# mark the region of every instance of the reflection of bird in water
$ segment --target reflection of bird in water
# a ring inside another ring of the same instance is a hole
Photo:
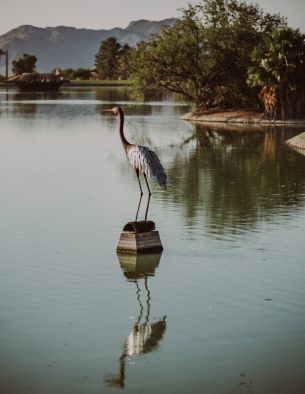
[[[125,345],[126,349],[126,355],[129,356],[139,355],[143,353],[148,353],[152,351],[157,348],[160,340],[163,336],[166,326],[166,315],[162,319],[152,324],[148,324],[148,322],[141,324],[135,324],[132,331],[128,337]]]
[[[150,307],[151,295],[148,286],[148,277],[154,275],[155,268],[158,266],[161,254],[156,255],[119,255],[120,263],[126,277],[129,281],[135,283],[138,303],[140,308],[138,318],[126,340],[123,346],[122,354],[119,359],[119,373],[105,378],[106,385],[118,388],[124,388],[126,375],[126,362],[132,357],[151,352],[157,349],[166,329],[166,316],[153,323],[149,323],[150,313]],[[141,300],[141,289],[139,281],[144,278],[144,285],[146,292],[146,312],[143,318],[143,313],[145,309]],[[134,258],[135,264],[131,263]]]
[[[144,177],[147,187],[149,195],[145,215],[145,221],[147,221],[147,217],[151,194],[151,193],[147,179],[147,177],[153,177],[162,188],[166,188],[167,177],[164,170],[162,165],[159,159],[155,153],[147,147],[133,144],[130,144],[126,139],[124,133],[124,113],[121,107],[115,107],[108,110],[102,110],[112,112],[120,117],[120,124],[119,129],[121,141],[124,149],[126,153],[128,159],[135,171],[137,176],[140,190],[140,198],[137,210],[135,222],[137,220],[140,206],[143,193],[139,175],[142,173]]]

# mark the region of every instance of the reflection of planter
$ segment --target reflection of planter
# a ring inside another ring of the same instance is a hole
[[[148,254],[146,253],[140,253],[136,254],[129,253],[125,251],[118,251],[117,253],[120,264],[126,278],[131,281],[138,279],[150,277],[155,275],[155,271],[159,264],[161,257],[161,252]]]
[[[26,73],[23,73],[21,76],[13,80],[15,84],[19,87],[20,90],[29,91],[57,91],[63,83],[68,82],[64,78],[58,77],[53,74]]]

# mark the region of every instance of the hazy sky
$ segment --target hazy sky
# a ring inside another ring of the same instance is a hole
[[[62,25],[98,29],[117,27],[126,27],[130,21],[141,19],[158,20],[179,15],[178,9],[185,6],[189,3],[197,4],[200,0],[90,0],[86,1],[82,0],[0,0],[0,34],[4,34],[11,29],[23,24],[30,24],[41,27]],[[266,11],[270,11],[275,13],[279,12],[287,17],[290,24],[305,31],[305,0],[256,0]]]

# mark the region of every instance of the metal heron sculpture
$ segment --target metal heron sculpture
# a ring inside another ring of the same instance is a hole
[[[136,145],[128,142],[124,134],[124,113],[121,107],[113,107],[112,109],[106,110],[102,110],[102,112],[111,112],[120,117],[119,131],[122,144],[128,159],[131,165],[135,170],[139,185],[140,191],[140,198],[137,210],[135,222],[137,220],[140,206],[143,194],[143,192],[140,180],[140,173],[143,174],[147,187],[149,195],[145,215],[145,223],[147,220],[148,211],[151,195],[152,194],[148,183],[147,177],[153,177],[162,188],[166,188],[167,178],[163,167],[158,157],[152,150],[145,146]]]

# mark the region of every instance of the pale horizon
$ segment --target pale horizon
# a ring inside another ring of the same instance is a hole
[[[165,2],[161,0],[155,0],[154,3],[146,1],[136,0],[114,0],[110,1],[100,0],[92,0],[86,3],[76,0],[67,0],[64,2],[57,0],[50,2],[34,0],[28,0],[26,6],[18,0],[2,0],[1,5],[1,14],[6,17],[1,19],[0,31],[0,35],[7,33],[9,31],[22,25],[31,25],[44,28],[46,27],[65,26],[79,28],[99,30],[99,29],[126,28],[130,22],[137,20],[143,19],[156,21],[174,17],[179,17],[180,13],[179,9],[187,7],[188,3],[195,4],[201,2],[198,0],[168,0]],[[292,0],[288,3],[284,0],[278,0],[275,4],[273,0],[258,0],[257,2],[266,12],[277,13],[287,17],[289,25],[305,31],[305,23],[303,17],[305,13],[305,4],[304,0]],[[23,12],[18,12],[21,5]],[[246,0],[249,3],[254,2]]]

